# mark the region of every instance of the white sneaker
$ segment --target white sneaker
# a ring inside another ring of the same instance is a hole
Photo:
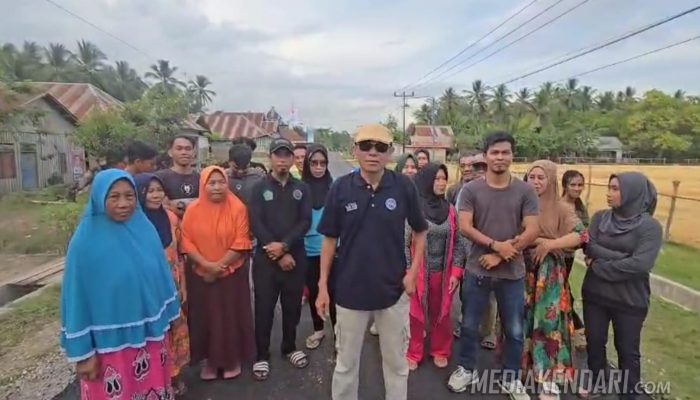
[[[375,335],[373,336],[378,336],[379,334],[378,329],[377,331],[376,323],[372,323],[369,330],[370,334]]]
[[[449,390],[457,393],[461,393],[466,391],[468,386],[478,383],[478,375],[473,372],[475,371],[467,371],[464,367],[460,366],[450,375],[447,386]]]
[[[511,400],[530,400],[530,396],[528,395],[524,386],[519,379],[512,380],[514,381],[508,382],[499,381],[500,386],[504,391],[510,395]]]

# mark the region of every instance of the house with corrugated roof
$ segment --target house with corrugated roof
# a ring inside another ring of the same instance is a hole
[[[240,138],[251,138],[256,144],[256,153],[267,153],[271,140],[279,136],[280,128],[282,124],[281,118],[273,106],[267,113],[257,112],[234,112],[218,111],[201,115],[196,122],[209,130],[212,134],[211,146],[212,156],[219,160],[227,160],[229,148],[233,139]]]
[[[406,130],[409,135],[408,142],[405,147],[407,153],[414,153],[415,151],[423,149],[429,152],[431,160],[445,162],[449,151],[455,147],[455,138],[454,133],[451,127],[446,125],[415,125],[411,124]],[[395,146],[399,151],[401,146]]]
[[[5,107],[5,111],[22,110],[29,114],[38,116],[35,121],[25,120],[11,130],[0,131],[0,194],[24,190],[31,190],[45,187],[51,184],[77,182],[86,170],[88,162],[84,149],[72,140],[72,135],[80,123],[86,120],[90,113],[96,110],[106,110],[124,106],[119,100],[89,83],[49,83],[40,82],[25,84],[27,90],[20,93],[0,92],[0,106]],[[190,120],[182,122],[182,133],[198,137],[200,151],[208,151],[208,140],[203,134],[207,130]]]
[[[596,140],[595,148],[597,153],[597,156],[603,158],[608,158],[613,159],[617,162],[621,162],[624,156],[624,146],[622,142],[617,137],[609,136],[599,136]]]

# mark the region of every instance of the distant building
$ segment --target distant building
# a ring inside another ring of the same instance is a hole
[[[418,150],[423,149],[429,152],[431,160],[445,162],[447,158],[448,151],[454,148],[455,142],[454,132],[450,126],[442,125],[443,126],[431,125],[412,125],[408,127],[407,132],[410,136],[408,138],[408,142],[405,147],[407,153],[413,153]],[[402,153],[402,147],[400,143],[395,145],[397,155]]]
[[[597,156],[601,158],[606,158],[613,159],[617,162],[622,162],[624,155],[624,146],[622,142],[616,137],[610,136],[599,136],[597,140],[595,147],[596,148]]]

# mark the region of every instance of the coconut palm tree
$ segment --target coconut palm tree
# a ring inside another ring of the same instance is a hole
[[[482,80],[478,79],[472,82],[472,89],[465,91],[466,97],[468,102],[472,109],[476,111],[479,116],[482,116],[486,114],[488,109],[488,102],[492,96],[488,92],[489,88],[484,84]]]
[[[431,107],[427,104],[423,103],[418,110],[415,110],[413,114],[415,118],[417,123],[422,124],[431,124],[432,111]]]
[[[498,121],[502,123],[506,122],[507,116],[508,106],[510,105],[511,101],[510,102],[511,95],[506,85],[505,84],[501,84],[494,89],[493,92],[491,104],[494,112]]]
[[[596,90],[589,86],[583,86],[580,91],[578,98],[579,106],[581,110],[586,111],[590,110],[594,103],[594,98]]]
[[[46,67],[47,71],[46,75],[49,81],[60,81],[65,80],[70,72],[73,54],[62,44],[58,43],[50,43],[48,47],[44,49],[45,56],[47,63]]]
[[[525,87],[520,89],[516,94],[516,103],[519,109],[519,114],[522,114],[528,111],[537,112],[534,106],[532,103],[532,99],[533,95],[530,89]]]
[[[570,78],[562,89],[562,100],[567,109],[572,110],[578,108],[579,99],[579,95],[578,80],[575,78]]]
[[[104,61],[108,58],[106,56],[94,43],[84,40],[78,41],[78,52],[74,54],[73,58],[84,72],[89,76],[94,75],[102,69]]]
[[[145,77],[152,79],[157,81],[155,86],[160,87],[169,92],[172,92],[178,88],[182,88],[186,86],[185,83],[179,80],[174,76],[178,68],[170,65],[169,60],[157,60],[157,64],[153,64],[150,71],[146,72]]]
[[[216,96],[216,92],[206,88],[213,83],[205,76],[201,75],[196,75],[195,80],[190,80],[187,89],[188,93],[192,98],[194,102],[192,112],[201,112],[206,105],[212,102],[212,96]]]
[[[595,101],[596,106],[600,109],[606,111],[612,111],[615,107],[615,93],[611,91],[607,91],[597,97]]]

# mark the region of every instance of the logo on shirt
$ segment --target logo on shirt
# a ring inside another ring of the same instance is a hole
[[[346,203],[345,208],[346,212],[350,212],[354,211],[358,209],[357,203],[356,202],[352,202],[347,204]]]
[[[184,183],[181,187],[181,191],[186,195],[190,195],[193,193],[194,189],[192,185],[188,183]]]
[[[297,200],[301,200],[303,196],[303,194],[301,190],[297,189],[295,190],[294,190],[292,194],[294,199]]]
[[[274,197],[273,192],[269,190],[265,190],[263,193],[263,197],[265,201],[272,201]]]
[[[393,198],[389,198],[385,201],[385,205],[387,209],[391,211],[395,209],[397,205],[396,200]]]
[[[242,184],[239,183],[235,185],[235,189],[238,191],[240,191],[242,187]]]

